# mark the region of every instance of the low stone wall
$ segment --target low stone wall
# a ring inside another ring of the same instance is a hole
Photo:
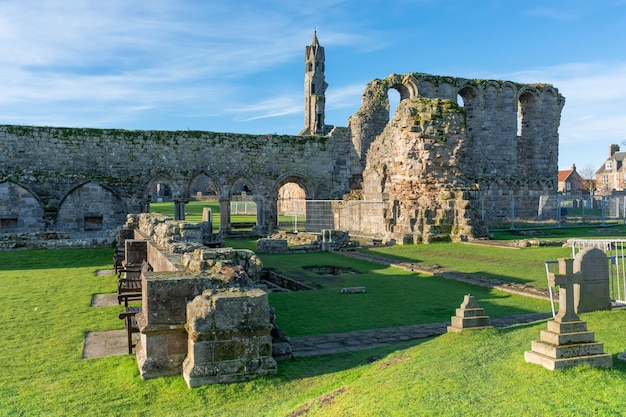
[[[36,233],[21,233],[17,234],[3,233],[0,234],[0,250],[33,249],[50,249],[73,248],[81,248],[104,247],[111,246],[114,240],[114,236],[100,239],[91,238],[87,239],[83,239],[70,237],[70,233],[58,232],[38,232]]]
[[[141,337],[135,349],[141,378],[148,379],[182,374],[190,387],[214,383],[224,383],[249,380],[258,376],[276,373],[276,361],[272,355],[288,360],[292,355],[289,340],[275,325],[275,320],[267,300],[267,293],[260,284],[262,265],[254,251],[229,248],[208,248],[201,244],[202,230],[195,224],[171,220],[161,215],[142,214],[128,216],[126,227],[120,234],[120,240],[132,230],[134,239],[126,239],[124,243],[127,258],[132,254],[135,258],[142,252],[154,270],[142,274],[142,310],[136,317]]]
[[[321,235],[317,235],[302,233],[292,233],[282,232],[275,234],[268,238],[262,238],[257,241],[257,252],[262,253],[273,253],[277,254],[288,253],[302,253],[337,250],[349,247],[355,247],[360,244],[355,241],[351,241],[348,232],[344,231],[323,229]]]
[[[283,289],[291,291],[314,290],[315,288],[286,276],[279,273],[275,271],[267,269],[262,275],[262,279],[274,284]]]

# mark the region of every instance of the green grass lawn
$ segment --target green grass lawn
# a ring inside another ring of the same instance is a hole
[[[517,240],[525,238],[536,238],[544,240],[566,240],[572,238],[580,238],[584,239],[595,238],[626,238],[626,226],[622,225],[616,225],[608,227],[604,227],[597,225],[588,225],[584,226],[553,228],[537,229],[533,231],[538,231],[544,234],[536,237],[530,236],[525,236],[518,234],[525,231],[497,231],[493,232],[495,240]]]
[[[260,255],[265,267],[274,268],[293,278],[322,287],[318,290],[270,294],[270,304],[276,308],[278,326],[291,337],[320,334],[448,321],[463,300],[465,294],[473,294],[480,305],[493,317],[550,311],[550,302],[520,296],[449,280],[427,276],[357,260],[333,253],[324,252],[305,255]],[[306,266],[325,266],[350,267],[359,274],[319,275],[305,269]],[[341,294],[341,287],[365,286],[366,294]]]
[[[473,273],[544,288],[548,287],[544,261],[571,256],[571,248],[556,247],[552,246],[544,247],[534,247],[519,249],[463,244],[465,243],[438,243],[426,245],[400,245],[368,249],[363,252],[391,257],[403,260],[431,265],[440,265],[460,272]]]
[[[117,316],[122,307],[90,308],[93,293],[115,292],[115,276],[96,277],[96,269],[110,269],[112,249],[79,249],[0,252],[0,327],[2,335],[0,386],[0,416],[141,416],[336,416],[579,415],[621,415],[626,387],[626,366],[618,359],[611,370],[583,367],[555,373],[524,362],[523,353],[547,326],[542,322],[498,330],[445,335],[429,340],[381,349],[300,359],[280,363],[278,375],[248,382],[188,389],[181,376],[142,381],[133,355],[85,360],[81,358],[85,332],[124,328]],[[267,266],[292,269],[306,280],[324,286],[319,290],[270,296],[282,327],[310,334],[334,328],[348,330],[400,324],[412,316],[433,321],[446,321],[469,289],[489,315],[496,316],[495,311],[533,310],[502,294],[490,292],[479,294],[477,288],[421,276],[329,254],[261,257]],[[626,350],[625,310],[583,314],[607,352],[616,355]],[[319,278],[300,268],[311,264],[345,264],[363,273],[359,275]],[[365,294],[337,294],[337,287],[362,283],[369,289]],[[366,357],[378,356],[382,359],[368,365]],[[364,320],[352,316],[369,316]]]
[[[202,212],[205,207],[211,208],[212,213],[212,218],[213,230],[218,230],[220,226],[220,206],[218,201],[191,201],[185,205],[185,220],[191,222],[198,222],[202,221]],[[162,202],[160,203],[151,203],[150,208],[151,212],[163,214],[167,216],[174,217],[174,202]],[[238,223],[249,223],[256,222],[256,215],[243,215],[245,214],[236,215],[231,213],[231,225],[236,228]],[[292,215],[286,215],[280,214],[278,220],[280,223],[291,223],[291,226],[287,226],[286,230],[292,230],[296,217]],[[306,216],[297,216],[297,224],[305,225]]]

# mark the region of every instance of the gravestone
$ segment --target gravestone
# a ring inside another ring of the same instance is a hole
[[[608,259],[606,255],[601,249],[595,248],[586,248],[578,253],[574,260],[574,272],[581,272],[584,279],[580,285],[574,287],[574,304],[577,313],[587,312],[601,310],[610,310],[611,306],[609,282],[609,270]]]
[[[465,295],[464,300],[458,309],[456,309],[456,316],[451,317],[451,326],[446,327],[448,332],[460,332],[466,330],[476,330],[480,329],[491,328],[489,316],[484,316],[484,309],[480,308],[473,295]]]
[[[541,331],[540,340],[531,342],[531,351],[526,351],[524,355],[526,362],[537,364],[551,370],[568,368],[584,363],[598,367],[612,367],[612,355],[604,353],[603,343],[594,342],[594,332],[587,330],[587,322],[581,321],[575,310],[574,299],[574,287],[584,283],[584,278],[582,272],[574,272],[574,260],[562,258],[559,261],[559,273],[550,273],[548,279],[550,287],[559,286],[559,312],[554,319],[547,322],[548,331]]]

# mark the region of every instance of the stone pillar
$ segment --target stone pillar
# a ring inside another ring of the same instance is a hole
[[[202,223],[201,223],[203,243],[209,242],[211,240],[211,236],[213,232],[212,227],[212,211],[209,207],[204,207],[202,214]]]
[[[574,287],[574,305],[577,313],[611,309],[611,304],[609,282],[609,270],[608,259],[606,255],[601,249],[595,248],[586,248],[578,253],[574,260],[574,272],[581,272],[584,280],[582,284]]]
[[[230,198],[219,198],[220,210],[220,226],[219,233],[223,236],[227,235],[230,231],[231,226],[230,225]]]
[[[211,287],[210,277],[197,278],[186,271],[177,272],[148,272],[142,276],[142,311],[136,315],[140,336],[136,349],[137,362],[142,379],[150,379],[167,376],[180,375],[183,361],[187,354],[187,334],[185,329],[187,300],[198,294],[198,291]]]
[[[142,201],[142,205],[141,210],[142,213],[150,213],[150,208],[151,198],[149,195],[147,198]]]
[[[134,229],[128,228],[129,227],[124,227],[119,230],[118,235],[118,248],[125,251],[125,244],[126,240],[133,239],[134,239]]]
[[[331,251],[332,249],[333,243],[332,234],[332,230],[328,229],[322,229],[322,240],[321,247],[322,251]]]
[[[145,240],[125,239],[125,259],[127,265],[141,265],[143,261],[147,260],[147,241]]]
[[[264,234],[268,229],[265,223],[265,212],[264,214],[265,206],[265,199],[255,195],[256,211],[257,218],[256,225],[251,229],[256,233],[260,235]]]
[[[177,220],[185,220],[185,204],[189,201],[185,199],[174,199],[175,208],[174,209],[174,219]]]
[[[265,375],[277,374],[277,365],[272,356],[272,338],[270,333],[272,329],[267,293],[258,288],[246,290],[232,288],[224,290],[208,290],[191,301],[187,307],[188,354],[183,363],[183,376],[189,387],[193,388],[210,384],[246,381]]]

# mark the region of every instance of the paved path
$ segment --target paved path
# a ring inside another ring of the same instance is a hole
[[[436,336],[446,333],[449,322],[379,329],[303,337],[290,339],[294,355],[300,357],[345,352],[398,344]],[[491,324],[495,327],[506,327],[516,324],[526,323],[551,318],[552,313],[536,313],[530,314],[498,318],[491,318]]]

